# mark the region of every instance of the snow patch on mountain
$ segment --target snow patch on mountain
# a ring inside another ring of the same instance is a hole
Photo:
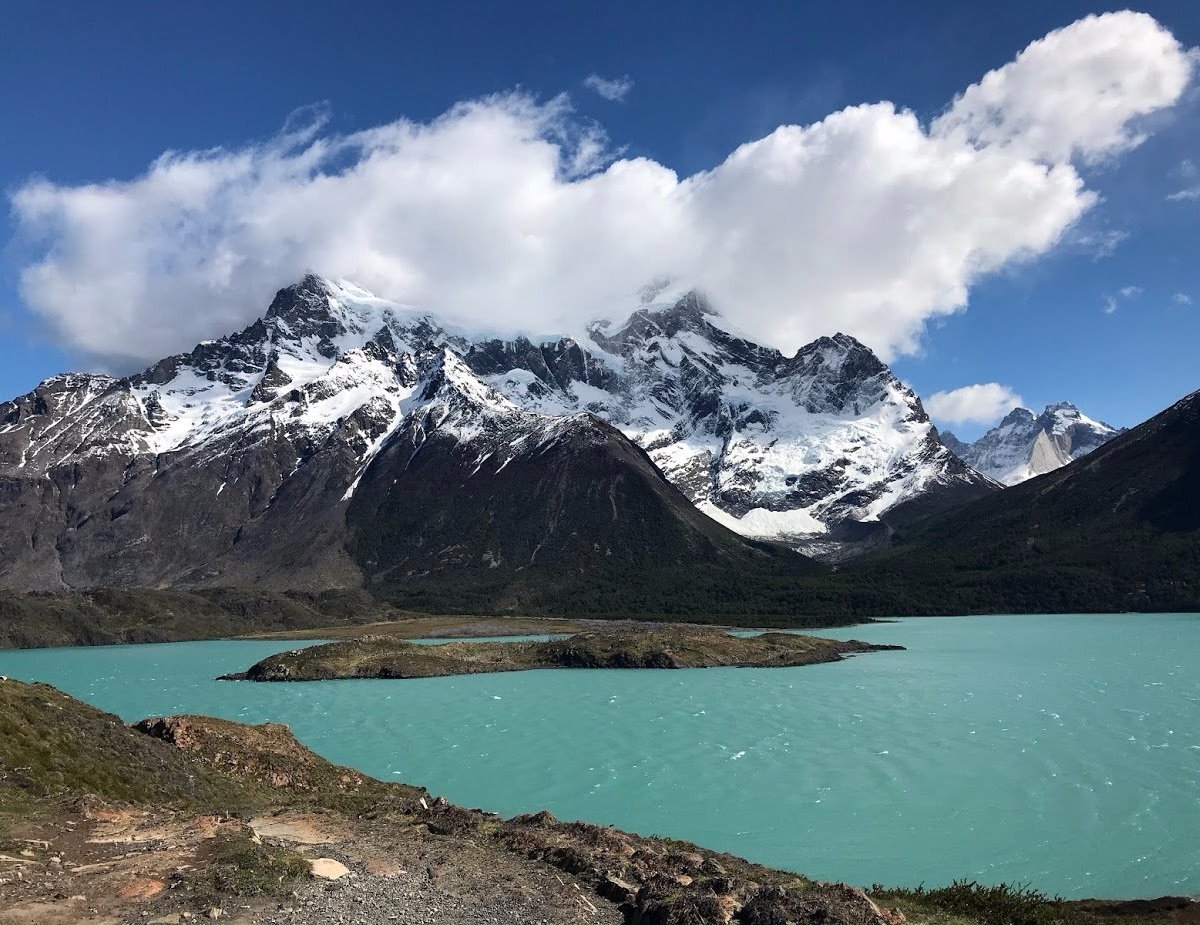
[[[806,510],[774,511],[763,508],[753,508],[740,517],[731,515],[705,499],[697,504],[697,508],[708,516],[730,529],[749,537],[806,537],[826,533],[827,526]]]

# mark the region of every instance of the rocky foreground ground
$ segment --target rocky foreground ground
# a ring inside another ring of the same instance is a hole
[[[597,825],[563,822],[544,812],[508,819],[456,806],[425,791],[332,765],[305,749],[280,725],[249,726],[205,717],[154,718],[129,726],[46,685],[0,680],[0,924],[173,923],[220,920],[248,925],[430,923],[598,923],[787,925],[1021,925],[1200,922],[1196,904],[1182,898],[1143,903],[1061,903],[1021,891],[962,885],[942,891],[883,891],[820,883],[670,839],[643,837]]]
[[[423,646],[392,635],[369,635],[276,654],[253,665],[246,671],[223,676],[225,680],[300,681],[361,678],[399,679],[542,669],[667,669],[727,667],[792,667],[839,661],[847,655],[903,648],[787,633],[768,633],[747,637],[732,636],[721,629],[674,626],[668,629],[635,629],[580,633],[565,639],[537,642],[460,642]]]

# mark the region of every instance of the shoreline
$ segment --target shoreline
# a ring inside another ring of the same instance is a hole
[[[96,909],[112,921],[145,920],[164,925],[207,915],[249,925],[344,921],[375,923],[541,920],[550,923],[805,923],[818,920],[834,925],[1049,925],[1054,921],[1074,925],[1196,925],[1200,904],[1189,898],[1057,900],[1029,890],[962,884],[932,890],[825,883],[672,838],[648,837],[593,823],[561,821],[545,811],[505,818],[458,806],[425,790],[332,765],[300,744],[285,726],[269,723],[253,726],[201,716],[152,717],[129,726],[46,685],[3,680],[0,686],[6,737],[0,751],[0,912],[37,910],[31,921],[82,921],[73,911]],[[53,776],[18,772],[56,766]],[[433,915],[397,920],[397,912]]]
[[[716,613],[706,622],[672,618],[667,614],[591,614],[574,617],[495,614],[432,613],[406,610],[356,589],[334,589],[322,592],[256,590],[245,588],[211,588],[186,591],[139,588],[98,588],[82,590],[22,593],[0,589],[0,649],[44,648],[237,639],[283,639],[342,638],[374,632],[403,633],[410,638],[422,638],[602,631],[609,627],[700,626],[743,629],[826,629],[874,622],[871,618],[848,619],[726,614]]]

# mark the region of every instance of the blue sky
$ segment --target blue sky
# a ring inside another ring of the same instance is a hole
[[[848,106],[887,99],[931,122],[960,92],[1043,36],[1107,5],[1015,2],[985,13],[961,2],[902,4],[553,3],[408,5],[404,4],[203,4],[12,4],[2,13],[7,52],[0,60],[0,110],[8,121],[0,149],[0,182],[10,195],[38,175],[63,187],[139,177],[163,151],[233,150],[275,136],[291,112],[316,103],[328,105],[326,132],[349,134],[405,118],[425,123],[464,100],[515,90],[541,101],[569,92],[575,123],[601,125],[611,149],[626,158],[645,157],[686,176],[718,166],[734,149],[785,124],[808,125]],[[1145,120],[1147,140],[1116,158],[1076,165],[1088,188],[1101,197],[1055,247],[972,280],[967,309],[923,322],[915,345],[894,350],[893,367],[924,396],[977,383],[1001,383],[1035,406],[1065,398],[1117,426],[1136,423],[1200,384],[1195,357],[1200,335],[1200,199],[1167,200],[1168,194],[1200,184],[1187,165],[1200,162],[1200,99],[1191,85],[1177,103]],[[21,299],[18,275],[39,253],[9,216],[0,277],[0,398],[19,394],[49,374],[99,361]],[[1188,49],[1200,44],[1200,5],[1188,2],[1140,4]],[[632,82],[623,101],[610,101],[582,84],[591,74]],[[978,433],[983,423],[952,424],[960,434]],[[271,292],[252,294],[264,306]],[[176,324],[168,312],[155,323]]]

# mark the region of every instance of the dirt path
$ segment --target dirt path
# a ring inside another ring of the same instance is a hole
[[[354,826],[330,814],[294,811],[245,821],[213,816],[192,816],[111,808],[93,803],[18,830],[0,849],[0,925],[126,925],[178,925],[218,920],[241,925],[344,925],[406,925],[420,923],[546,923],[550,925],[616,925],[623,920],[613,905],[582,889],[570,876],[519,856],[487,851],[457,839],[436,836],[416,827]],[[204,886],[217,846],[232,838],[286,849],[306,859],[328,858],[343,864],[348,872],[334,880],[306,878],[279,896],[221,896]]]

